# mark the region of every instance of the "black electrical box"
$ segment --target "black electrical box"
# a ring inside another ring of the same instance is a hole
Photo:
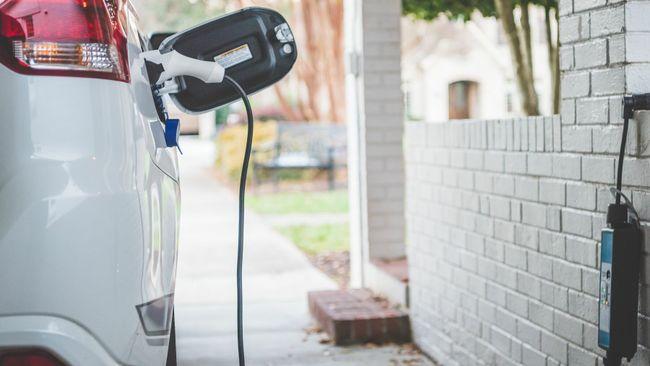
[[[598,342],[599,346],[610,354],[631,359],[637,351],[637,329],[638,295],[642,234],[639,228],[634,225],[625,225],[620,227],[608,228],[602,230],[599,311],[599,323]]]

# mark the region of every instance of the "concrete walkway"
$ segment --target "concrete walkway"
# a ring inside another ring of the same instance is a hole
[[[193,139],[182,139],[181,144],[184,154],[181,158],[182,188],[182,207],[179,260],[176,296],[176,318],[178,341],[178,357],[182,366],[236,365],[235,279],[237,203],[235,194],[217,183],[210,170],[214,160],[212,143]],[[307,311],[306,294],[309,290],[332,289],[336,287],[335,283],[311,265],[305,257],[294,246],[256,215],[248,213],[246,225],[245,271],[244,285],[245,293],[245,334],[248,365],[339,365],[429,365],[414,359],[421,356],[401,353],[398,347],[366,348],[340,348],[320,343],[321,335],[309,335],[305,330],[313,324]]]

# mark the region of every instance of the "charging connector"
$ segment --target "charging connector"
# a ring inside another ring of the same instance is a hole
[[[645,94],[640,94],[629,96],[625,96],[623,100],[623,117],[629,119],[634,118],[634,112],[639,111],[646,110],[644,111],[650,110],[650,92]]]
[[[163,70],[155,84],[161,84],[166,81],[181,76],[191,76],[199,79],[206,83],[220,83],[224,80],[225,70],[220,64],[215,61],[204,61],[185,56],[174,50],[164,53],[162,53],[158,50],[142,52],[141,57],[150,62],[161,65]]]

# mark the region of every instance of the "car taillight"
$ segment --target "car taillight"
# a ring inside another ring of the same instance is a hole
[[[0,366],[64,366],[64,364],[59,361],[54,357],[40,350],[26,350],[24,351],[19,351],[11,352],[1,355],[0,356]]]
[[[93,77],[129,82],[129,77],[124,9],[126,0],[0,0],[0,62],[16,72],[33,75],[51,75]]]

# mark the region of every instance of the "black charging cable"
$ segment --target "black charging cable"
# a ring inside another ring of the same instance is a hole
[[[238,229],[237,260],[237,272],[236,276],[237,286],[237,333],[238,357],[240,366],[245,366],[244,340],[243,331],[243,265],[244,243],[245,200],[245,194],[248,170],[252,148],[254,127],[254,121],[252,109],[247,94],[239,84],[226,74],[224,81],[231,85],[237,92],[240,96],[245,107],[247,115],[247,136],[239,188],[239,206]]]
[[[626,115],[624,118],[624,122],[619,157],[617,173],[616,188],[619,193],[616,194],[616,205],[619,205],[621,201],[622,181],[623,169],[626,149],[630,118]]]
[[[634,112],[642,110],[650,110],[650,94],[640,94],[638,95],[627,96],[623,98],[623,115],[624,121],[617,169],[615,199],[615,203],[608,208],[607,221],[609,223],[618,224],[627,222],[628,218],[628,210],[631,205],[627,200],[625,204],[621,204],[622,182],[624,163],[626,151],[630,120],[634,117]]]
[[[620,193],[622,190],[622,180],[623,170],[628,134],[630,120],[634,118],[634,112],[642,110],[650,110],[650,94],[640,94],[638,95],[626,96],[623,98],[622,105],[624,122],[619,157],[616,184],[616,188]],[[621,201],[621,194],[616,194],[616,205],[619,205]]]

